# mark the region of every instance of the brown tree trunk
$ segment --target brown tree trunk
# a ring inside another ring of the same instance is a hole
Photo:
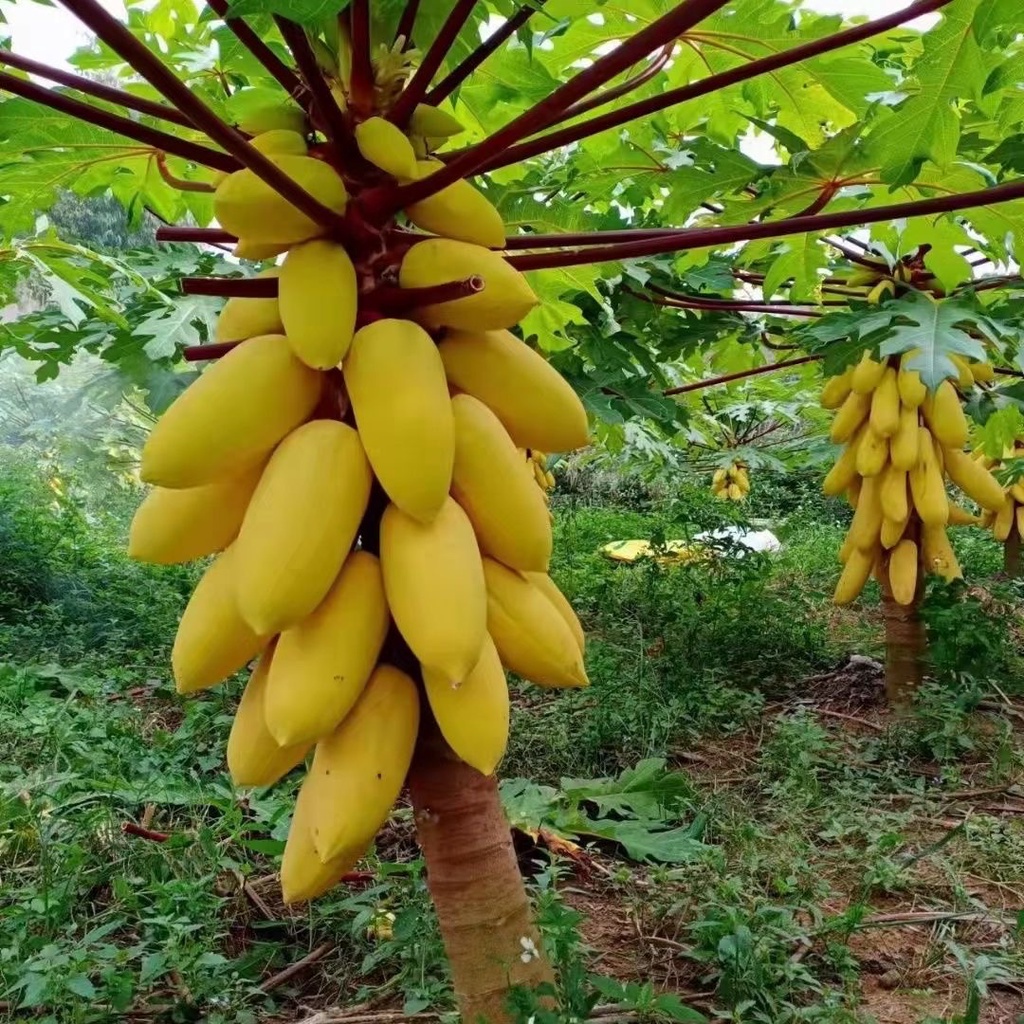
[[[1022,576],[1021,557],[1021,537],[1014,522],[1004,545],[1004,573],[1011,578],[1016,578]]]
[[[429,725],[423,732],[410,775],[410,787],[419,842],[426,862],[428,887],[434,903],[451,968],[458,1006],[463,1024],[507,1024],[513,1019],[506,1006],[510,987],[514,985],[533,987],[554,977],[543,951],[513,847],[510,828],[501,806],[495,776],[486,777],[455,758]]]
[[[889,552],[881,562],[881,571],[878,576],[882,591],[882,608],[885,627],[885,690],[888,703],[898,706],[908,704],[921,685],[924,677],[927,646],[925,627],[919,613],[924,587],[924,567],[919,546],[917,585],[913,601],[908,605],[901,605],[894,599],[888,576]],[[908,536],[919,541],[920,532],[915,522],[908,529]]]

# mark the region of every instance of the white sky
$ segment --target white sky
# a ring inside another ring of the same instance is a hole
[[[22,55],[57,67],[68,68],[67,58],[74,50],[88,41],[89,34],[68,11],[59,6],[44,6],[31,0],[6,0],[1,4],[11,33],[12,49]],[[892,0],[805,0],[803,7],[824,13],[860,14],[877,17],[893,10]],[[113,12],[123,13],[125,9],[123,0],[101,0],[104,7]],[[927,15],[909,24],[924,27],[937,21],[937,15]],[[904,2],[897,5],[898,9],[909,5]]]

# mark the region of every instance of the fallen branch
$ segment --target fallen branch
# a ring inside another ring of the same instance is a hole
[[[336,944],[331,941],[323,943],[315,948],[302,959],[262,982],[258,987],[264,993],[270,992],[287,982],[307,968],[316,963],[336,948]]]
[[[165,842],[171,838],[170,834],[146,828],[133,822],[123,822],[121,828],[123,833],[145,839],[154,842],[161,843]]]
[[[848,721],[865,727],[880,733],[885,732],[885,726],[870,721],[856,716],[820,707],[813,707],[814,713]]]

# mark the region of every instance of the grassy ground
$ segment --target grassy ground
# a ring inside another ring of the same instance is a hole
[[[842,612],[828,605],[846,510],[817,498],[812,480],[763,482],[743,512],[689,491],[653,497],[640,488],[601,494],[579,490],[558,498],[556,577],[574,600],[589,634],[590,690],[556,695],[517,685],[514,733],[502,774],[524,864],[563,982],[563,1019],[585,1016],[596,999],[626,1006],[619,1016],[686,1020],[685,1005],[716,1019],[749,1022],[1012,1024],[1024,1015],[1024,967],[1019,932],[1024,901],[1024,703],[1017,587],[998,579],[999,549],[979,532],[960,531],[957,541],[970,587],[930,586],[927,614],[933,638],[934,678],[911,713],[896,716],[884,705],[877,667],[848,657],[881,655],[877,594]],[[406,811],[395,815],[363,880],[297,912],[280,906],[274,876],[294,793],[289,781],[270,791],[233,792],[223,770],[223,749],[238,683],[184,703],[168,687],[167,655],[175,620],[195,570],[135,567],[118,553],[133,496],[80,489],[75,480],[4,460],[0,488],[0,1006],[11,1017],[89,1024],[132,1015],[171,1021],[295,1021],[331,1004],[442,1014],[451,1009],[446,972]],[[684,537],[741,514],[770,519],[785,543],[784,553],[665,568],[614,565],[594,552],[608,539]],[[611,794],[619,813],[600,814],[593,796]],[[312,960],[297,973],[280,973],[309,954]],[[637,862],[653,850],[669,861]]]

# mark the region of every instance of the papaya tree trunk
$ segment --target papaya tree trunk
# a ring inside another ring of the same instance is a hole
[[[451,969],[458,1006],[463,1024],[510,1024],[512,1017],[507,1006],[509,989],[516,984],[531,987],[553,980],[553,972],[545,957],[513,847],[511,832],[500,802],[495,776],[484,776],[455,757],[432,728],[422,732],[409,780],[419,844],[425,858],[428,888],[433,899]]]
[[[1011,578],[1016,578],[1022,576],[1021,561],[1021,537],[1014,522],[1004,545],[1004,573]]]
[[[924,677],[927,651],[926,630],[919,611],[924,589],[924,566],[919,544],[917,583],[913,601],[905,606],[895,600],[889,580],[888,568],[889,558],[887,552],[879,577],[882,593],[882,608],[885,627],[885,692],[889,704],[899,706],[909,703],[921,685]],[[919,542],[920,531],[915,528],[911,538]]]

